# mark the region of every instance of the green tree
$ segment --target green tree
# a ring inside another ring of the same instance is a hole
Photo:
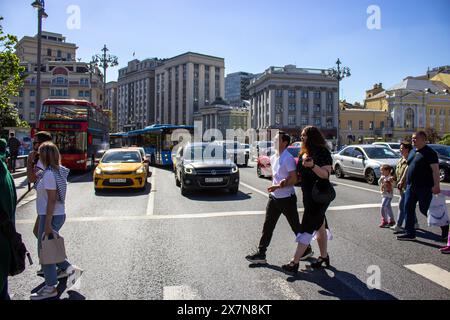
[[[445,134],[442,139],[442,140],[438,142],[441,144],[442,144],[450,146],[450,134]]]
[[[25,77],[25,68],[20,65],[20,60],[14,51],[14,47],[17,42],[17,37],[9,34],[4,34],[1,22],[4,18],[0,16],[0,118],[1,116],[0,127],[5,127],[4,122],[8,126],[21,126],[26,125],[19,118],[17,111],[10,102],[10,98],[13,97],[18,96],[19,90],[23,85]]]

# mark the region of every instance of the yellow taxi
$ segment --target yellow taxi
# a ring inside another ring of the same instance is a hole
[[[143,158],[138,150],[124,149],[111,149],[106,151],[95,170],[93,175],[95,191],[108,188],[109,189],[120,189],[124,188],[145,189],[147,184],[147,175],[148,175],[146,162],[147,160]]]

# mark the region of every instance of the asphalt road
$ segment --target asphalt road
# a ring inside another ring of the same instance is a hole
[[[295,277],[282,272],[280,266],[290,260],[296,247],[295,238],[285,219],[281,216],[268,251],[268,266],[252,266],[244,258],[258,243],[262,227],[270,180],[257,178],[255,164],[251,163],[249,167],[240,169],[241,181],[239,193],[233,196],[226,191],[200,192],[183,197],[175,184],[173,173],[162,168],[154,168],[146,191],[110,191],[94,194],[91,173],[71,176],[67,198],[67,220],[61,232],[65,239],[69,260],[84,269],[84,273],[76,287],[66,290],[63,280],[60,285],[61,299],[263,299],[290,299],[450,299],[450,258],[436,250],[444,244],[439,242],[440,228],[427,228],[425,218],[419,215],[421,228],[416,242],[398,242],[390,229],[378,229],[380,198],[378,188],[357,180],[331,178],[336,184],[337,198],[332,204],[327,216],[334,238],[328,245],[332,268],[312,272],[307,261],[301,264],[302,272]],[[34,196],[32,191],[19,205],[17,212],[17,225],[36,263],[20,275],[10,279],[10,291],[14,299],[29,299],[30,292],[43,285],[43,279],[36,276],[37,266],[36,241],[31,231],[36,216]],[[298,206],[302,215],[301,193],[297,188]],[[313,250],[318,254],[318,246],[313,242]],[[367,286],[368,282],[378,287],[371,289]],[[450,189],[450,184],[443,184],[442,188]],[[418,268],[423,271],[412,272]]]

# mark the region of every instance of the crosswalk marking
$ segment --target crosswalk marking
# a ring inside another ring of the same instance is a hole
[[[406,268],[420,275],[441,286],[449,290],[450,290],[450,272],[449,272],[434,265],[429,263],[425,263],[423,264],[419,264],[405,265],[405,269]]]
[[[190,286],[183,285],[181,286],[167,286],[163,288],[163,300],[200,300],[200,295],[199,297],[198,293],[193,290],[192,290]]]
[[[276,289],[284,295],[287,299],[292,300],[303,300],[301,296],[286,282],[286,279],[283,279],[279,277],[272,279],[271,282]]]

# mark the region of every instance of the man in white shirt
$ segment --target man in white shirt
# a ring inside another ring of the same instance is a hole
[[[294,158],[287,149],[290,144],[291,137],[286,133],[280,131],[275,137],[274,142],[276,153],[270,159],[272,171],[272,186],[268,187],[269,199],[266,209],[266,215],[262,233],[258,248],[255,252],[245,257],[251,263],[266,263],[266,252],[271,240],[277,222],[281,214],[284,214],[295,236],[300,232],[300,222],[297,207],[297,199],[294,187],[297,182],[297,166]],[[313,255],[310,245],[301,259],[304,260]]]

